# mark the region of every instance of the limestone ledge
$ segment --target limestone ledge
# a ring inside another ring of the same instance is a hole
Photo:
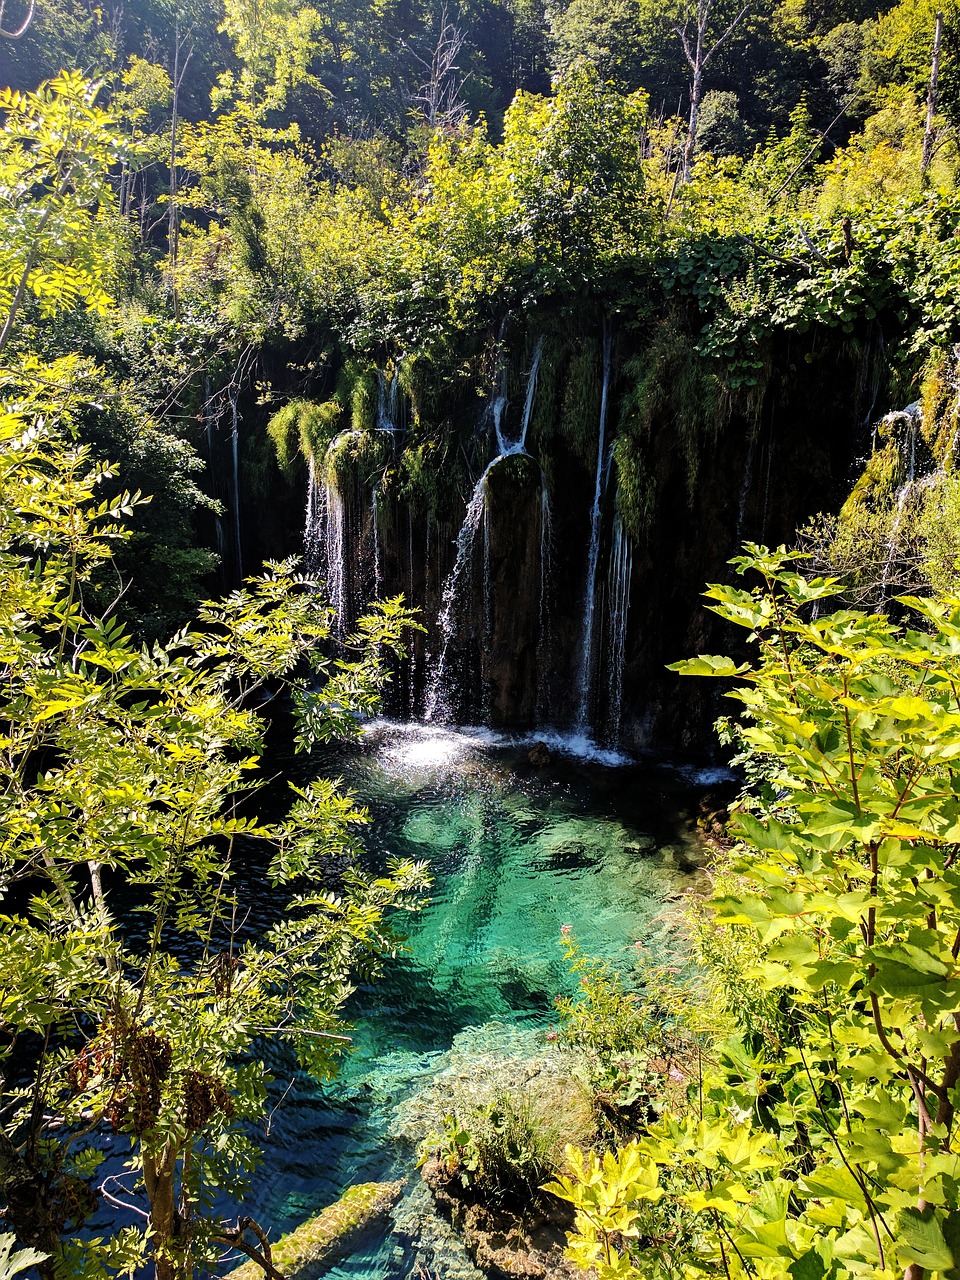
[[[288,1280],[317,1280],[328,1267],[351,1251],[367,1228],[387,1215],[399,1198],[405,1183],[401,1181],[359,1184],[348,1189],[340,1199],[306,1222],[272,1246],[273,1264]],[[230,1280],[263,1280],[264,1271],[251,1259],[230,1273]]]

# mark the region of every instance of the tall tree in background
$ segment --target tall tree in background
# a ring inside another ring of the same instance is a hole
[[[687,183],[691,175],[698,131],[700,111],[704,94],[704,77],[707,66],[740,24],[750,9],[752,0],[742,6],[730,22],[717,34],[715,30],[714,14],[715,0],[697,0],[695,9],[691,12],[684,23],[676,28],[691,75],[688,127],[682,158],[682,180]]]

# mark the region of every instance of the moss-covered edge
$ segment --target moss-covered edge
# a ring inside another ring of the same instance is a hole
[[[340,1199],[278,1241],[272,1248],[273,1264],[289,1280],[314,1280],[324,1269],[346,1254],[366,1229],[378,1219],[384,1217],[398,1200],[405,1184],[401,1181],[358,1184],[348,1189]],[[264,1271],[252,1259],[230,1273],[230,1280],[262,1280]]]

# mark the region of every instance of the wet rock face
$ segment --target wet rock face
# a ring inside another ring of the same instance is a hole
[[[554,728],[610,745],[703,750],[712,740],[710,727],[722,704],[712,682],[681,679],[665,671],[666,664],[699,651],[727,650],[735,640],[701,602],[704,585],[731,576],[726,562],[746,540],[792,544],[799,526],[819,511],[838,510],[849,488],[855,456],[865,448],[871,405],[863,400],[873,375],[856,364],[872,358],[809,336],[772,341],[765,385],[738,393],[718,392],[724,370],[700,361],[696,396],[667,363],[651,375],[658,340],[646,332],[621,330],[585,310],[581,316],[541,314],[488,335],[489,358],[474,355],[470,380],[436,372],[436,383],[418,411],[395,404],[388,429],[376,425],[351,435],[374,437],[386,460],[359,445],[338,463],[335,487],[324,498],[328,513],[316,565],[352,621],[371,597],[403,594],[427,629],[410,641],[411,657],[397,672],[392,713],[512,731]],[[696,326],[677,345],[695,348]]]

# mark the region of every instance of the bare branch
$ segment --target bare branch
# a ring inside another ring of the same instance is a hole
[[[695,55],[690,45],[685,28],[675,27],[674,30],[681,40],[684,54],[691,68],[694,69],[696,65],[696,60]]]
[[[254,1219],[247,1217],[239,1217],[236,1228],[230,1228],[224,1222],[211,1238],[214,1242],[238,1249],[244,1253],[262,1269],[269,1280],[285,1280],[284,1275],[273,1265],[271,1246],[266,1233]],[[243,1237],[248,1229],[252,1231],[259,1241],[262,1251],[247,1243]]]
[[[752,4],[752,0],[748,0],[725,31],[713,44],[704,56],[702,65],[705,66],[716,52],[729,37],[740,23],[750,9]]]

